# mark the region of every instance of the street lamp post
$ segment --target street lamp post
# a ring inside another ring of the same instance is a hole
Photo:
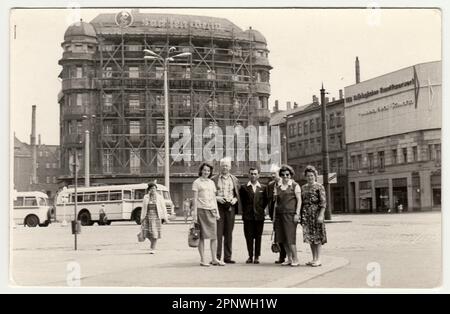
[[[322,88],[320,89],[321,99],[321,108],[322,130],[322,152],[323,184],[325,189],[327,205],[325,211],[325,220],[331,220],[331,213],[330,194],[330,190],[328,177],[329,171],[329,163],[328,142],[328,138],[326,114],[325,91],[322,83]]]
[[[84,149],[84,158],[85,186],[88,187],[90,186],[90,134],[89,130],[85,130]],[[88,123],[88,127],[91,131],[92,129],[92,119],[95,119],[96,117],[95,115],[91,115],[90,117],[86,115],[83,115],[83,119],[87,120],[88,119],[89,119]]]
[[[170,164],[169,129],[169,104],[168,97],[169,99],[168,76],[168,70],[169,62],[175,60],[173,58],[190,56],[192,54],[190,52],[186,52],[170,56],[171,53],[177,49],[174,47],[170,47],[168,51],[166,59],[162,57],[156,53],[148,49],[143,49],[146,54],[143,59],[153,60],[157,60],[163,62],[164,70],[164,100],[165,107],[164,114],[165,124],[164,122],[165,130],[165,159],[164,172],[165,184],[166,188],[170,191]]]

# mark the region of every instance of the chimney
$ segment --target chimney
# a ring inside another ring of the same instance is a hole
[[[360,83],[360,68],[359,61],[358,57],[356,57],[355,64],[355,69],[356,83]]]
[[[39,134],[38,137],[38,146],[41,146],[41,134]]]
[[[335,100],[335,97],[332,97],[332,102],[336,101]]]
[[[279,105],[278,100],[275,100],[275,103],[273,109],[274,107],[274,111],[275,113],[279,112]]]
[[[294,104],[294,109],[298,108],[298,105],[295,101]]]
[[[329,103],[329,97],[325,97],[325,104]]]
[[[339,99],[343,99],[343,90],[341,89],[339,89]]]
[[[31,128],[30,143],[32,150],[32,183],[36,185],[37,171],[37,158],[36,137],[36,105],[32,105],[32,123]]]
[[[313,95],[312,97],[313,103],[318,103],[318,99],[316,95]]]
[[[289,101],[288,100],[286,104],[287,110],[291,110],[292,109],[291,106],[291,102]]]

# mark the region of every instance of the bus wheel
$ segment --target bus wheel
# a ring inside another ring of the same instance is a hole
[[[25,225],[28,227],[36,227],[39,223],[39,218],[37,216],[33,215],[30,215],[26,217],[25,221]]]
[[[139,208],[135,210],[134,209],[133,216],[132,221],[133,219],[136,223],[136,224],[140,225],[141,223],[140,217],[141,215],[141,209]]]
[[[81,212],[80,212],[78,216],[78,220],[80,221],[82,226],[89,226],[93,225],[93,222],[91,221],[91,217],[90,213],[86,210]]]

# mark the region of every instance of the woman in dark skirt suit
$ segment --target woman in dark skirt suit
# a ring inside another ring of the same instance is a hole
[[[304,242],[310,244],[313,260],[305,264],[315,267],[321,266],[320,256],[321,246],[327,242],[327,238],[324,220],[325,207],[327,206],[326,201],[325,189],[321,184],[316,182],[317,178],[317,170],[312,166],[307,166],[305,169],[304,174],[307,180],[306,184],[302,186],[302,201],[301,222],[303,229],[303,234]]]
[[[275,209],[274,226],[275,224],[275,242],[284,244],[288,260],[280,264],[283,266],[299,266],[296,245],[296,233],[297,225],[300,219],[301,199],[301,190],[299,185],[292,178],[294,175],[294,171],[289,165],[282,165],[279,171],[279,175],[281,179],[277,184],[275,191],[276,202]]]

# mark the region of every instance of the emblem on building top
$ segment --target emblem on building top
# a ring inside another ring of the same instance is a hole
[[[122,28],[125,28],[130,26],[133,22],[133,17],[131,13],[126,11],[120,11],[120,12],[116,14],[115,21],[118,26]]]

